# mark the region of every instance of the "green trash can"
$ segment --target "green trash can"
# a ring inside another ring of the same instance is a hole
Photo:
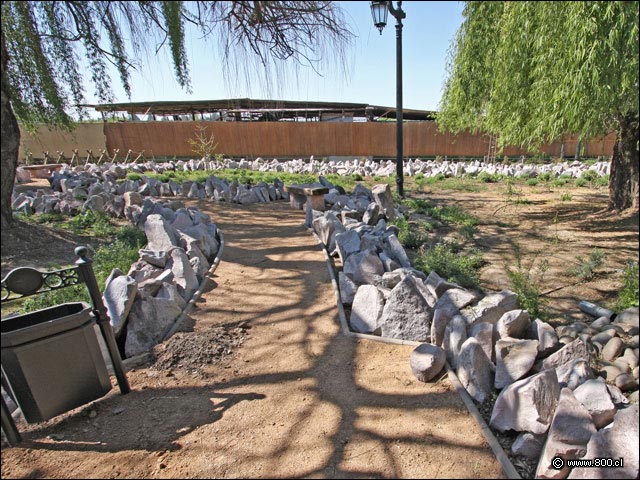
[[[94,328],[95,322],[90,306],[83,302],[68,303],[1,320],[1,359],[3,372],[27,422],[32,423],[44,421],[101,397],[111,390],[111,383]]]

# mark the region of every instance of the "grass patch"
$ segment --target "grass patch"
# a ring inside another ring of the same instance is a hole
[[[434,271],[440,276],[465,288],[479,288],[480,281],[479,274],[479,270],[484,263],[482,255],[477,249],[471,249],[464,251],[460,250],[456,245],[448,242],[441,242],[430,248],[422,248],[415,262],[416,267],[427,274]]]
[[[413,249],[419,249],[428,239],[428,231],[431,230],[431,225],[426,222],[410,222],[403,217],[398,217],[391,223],[399,228],[398,239],[405,247]]]

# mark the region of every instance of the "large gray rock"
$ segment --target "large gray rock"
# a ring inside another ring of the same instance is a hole
[[[586,454],[586,447],[591,437],[596,431],[590,414],[576,398],[570,389],[564,387],[561,391],[555,412],[536,472],[536,478],[566,478],[572,469],[566,465],[559,469],[554,467],[551,461],[556,457],[560,457],[566,461],[581,458]]]
[[[345,274],[350,276],[355,283],[360,285],[365,284],[373,284],[378,278],[384,274],[384,268],[378,256],[374,253],[367,251],[357,253],[353,254],[348,257],[343,267],[343,271]]]
[[[594,378],[594,374],[587,360],[580,358],[576,358],[556,367],[556,373],[561,387],[566,387],[574,390],[588,380]]]
[[[444,308],[449,303],[453,305],[458,309],[462,309],[465,307],[478,300],[479,296],[477,293],[456,287],[452,287],[443,292],[437,299],[434,308]]]
[[[497,331],[501,338],[522,338],[529,327],[531,322],[529,314],[527,310],[512,310],[502,315],[496,325]]]
[[[613,337],[606,343],[602,351],[601,356],[604,360],[609,361],[613,361],[623,352],[624,348],[624,343],[621,338],[617,337]]]
[[[639,327],[639,307],[630,307],[619,314],[614,320],[614,324],[624,324],[632,326]]]
[[[340,296],[342,303],[349,305],[352,304],[358,287],[350,278],[342,272],[339,272],[338,275]]]
[[[433,315],[430,333],[431,333],[431,343],[438,346],[442,346],[445,334],[446,327],[449,322],[455,315],[459,315],[459,311],[447,308],[435,308]]]
[[[538,350],[544,355],[552,353],[558,347],[559,340],[554,328],[549,324],[539,319],[536,319],[531,322],[529,329],[529,339],[538,340]]]
[[[458,356],[463,343],[467,340],[466,323],[463,317],[459,315],[455,315],[448,323],[446,327],[442,344],[447,356],[447,359],[452,368],[457,368],[458,362]]]
[[[476,338],[470,336],[462,345],[459,353],[457,357],[457,368],[456,373],[461,383],[473,399],[482,404],[493,393],[494,371],[493,364]]]
[[[186,303],[179,294],[175,285],[164,284],[159,291],[157,297],[142,299],[135,301],[130,313],[127,328],[127,337],[125,343],[125,356],[131,357],[150,350],[153,346],[159,343],[185,307]]]
[[[525,431],[536,434],[544,434],[550,426],[560,393],[560,388],[554,368],[529,377],[516,381],[502,390],[495,402],[490,421],[490,426],[500,431],[514,430],[519,431]]]
[[[370,333],[374,332],[379,328],[380,320],[384,306],[384,297],[377,287],[370,285],[363,285],[358,288],[353,301],[349,322],[353,331],[363,333]]]
[[[429,337],[433,312],[418,290],[412,277],[408,274],[394,288],[386,302],[380,322],[382,330],[382,337],[418,341],[426,341]]]
[[[413,350],[410,357],[410,366],[413,374],[420,382],[427,382],[431,380],[442,371],[446,362],[446,356],[443,349],[434,345],[426,343],[422,343]]]
[[[581,339],[576,339],[548,357],[543,361],[542,366],[544,369],[555,368],[578,358],[589,361],[590,357],[585,344]]]
[[[470,332],[470,336],[476,338],[482,347],[489,359],[495,364],[494,334],[494,325],[486,322],[482,322],[473,326]]]
[[[327,251],[331,252],[336,248],[335,239],[335,235],[339,233],[345,232],[345,228],[332,211],[327,211],[321,216],[313,220],[312,225],[315,232],[326,247]]]
[[[114,278],[105,285],[103,296],[103,300],[106,307],[110,321],[116,337],[120,336],[128,315],[133,304],[138,289],[136,281],[131,277],[127,275],[121,275]]]
[[[373,186],[371,192],[374,200],[379,206],[381,211],[386,217],[388,221],[393,221],[395,218],[395,214],[390,186],[387,184],[379,184]]]
[[[443,293],[449,289],[454,288],[459,288],[459,286],[453,283],[447,281],[441,278],[435,271],[431,271],[426,280],[425,281],[426,286],[430,289],[436,298],[439,298]]]
[[[411,268],[411,263],[402,245],[399,241],[396,235],[393,234],[386,237],[385,242],[386,249],[385,250],[389,257],[393,259],[404,268]]]
[[[468,324],[472,325],[476,323],[485,322],[494,324],[507,312],[518,308],[518,299],[516,294],[507,290],[485,296],[475,306],[466,308],[461,312]]]
[[[609,428],[604,428],[593,434],[588,442],[584,458],[589,459],[601,458],[623,459],[623,467],[574,468],[568,478],[577,479],[630,478],[628,479],[638,478],[639,470],[639,415],[638,404],[618,410],[614,418],[613,426]]]
[[[176,231],[160,214],[150,214],[147,218],[144,224],[144,229],[147,240],[147,249],[154,251],[168,251],[173,247],[178,245],[178,236]]]
[[[512,454],[532,459],[538,460],[546,439],[546,435],[537,435],[527,432],[521,432],[516,438],[511,447]]]
[[[335,234],[335,241],[337,250],[341,261],[343,265],[349,256],[360,251],[360,237],[356,231],[350,230]]]
[[[503,338],[495,343],[496,363],[495,388],[501,389],[519,379],[531,370],[536,358],[538,344],[537,340],[523,340],[511,338]]]
[[[178,289],[178,291],[183,299],[188,302],[193,294],[198,289],[199,283],[196,274],[189,260],[188,256],[184,250],[178,247],[173,247],[169,253],[169,259],[167,265],[167,269],[171,270],[174,276],[173,280]]]
[[[616,407],[613,402],[606,384],[600,379],[592,379],[585,382],[574,390],[574,394],[577,400],[588,410],[591,415],[596,428],[600,429],[612,422],[616,412]]]

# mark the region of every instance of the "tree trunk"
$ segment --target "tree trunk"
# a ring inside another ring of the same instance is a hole
[[[639,209],[639,157],[638,144],[639,140],[638,123],[638,113],[620,116],[618,120],[618,126],[617,139],[614,148],[610,171],[609,196],[609,209],[621,211],[630,208]]]
[[[20,140],[20,130],[10,102],[9,92],[6,91],[5,86],[9,84],[6,75],[7,53],[4,36],[2,35],[1,81],[0,92],[1,133],[2,139],[0,150],[0,163],[1,167],[0,184],[0,211],[1,219],[0,228],[9,228],[13,220],[11,205],[11,198],[13,189],[18,158],[18,152]]]

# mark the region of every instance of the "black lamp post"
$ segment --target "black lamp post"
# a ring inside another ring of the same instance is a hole
[[[394,8],[391,1],[371,1],[371,10],[374,24],[379,30],[381,35],[383,29],[386,25],[388,11],[397,19],[396,28],[396,75],[397,79],[396,92],[397,145],[396,166],[396,181],[398,194],[404,198],[403,185],[403,118],[402,95],[402,20],[407,16],[401,8],[402,1],[397,1],[397,8]]]

